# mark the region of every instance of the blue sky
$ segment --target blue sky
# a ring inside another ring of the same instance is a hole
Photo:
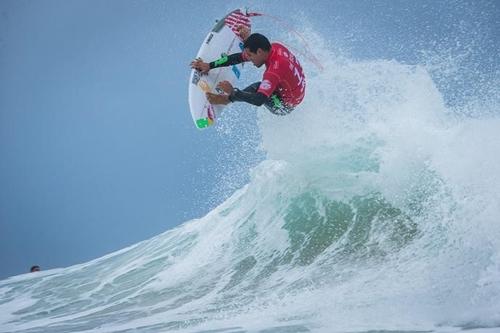
[[[0,3],[2,19],[1,93],[0,134],[1,138],[0,189],[1,219],[0,277],[24,272],[35,262],[45,268],[65,266],[91,259],[162,232],[190,218],[202,216],[211,207],[202,200],[209,189],[209,181],[201,171],[214,166],[215,162],[209,154],[216,155],[221,140],[214,131],[200,132],[193,127],[187,104],[187,87],[188,63],[211,23],[182,31],[189,8],[178,8],[178,15],[173,15],[163,2],[81,1],[4,1]]]
[[[429,48],[433,41],[445,48],[452,47],[456,36],[467,34],[456,27],[460,20],[481,31],[483,59],[498,58],[499,5],[492,1],[452,1],[436,4],[432,1],[335,1],[290,3],[286,1],[218,2],[114,1],[60,0],[42,1],[2,0],[0,7],[0,278],[26,272],[33,263],[45,269],[66,266],[86,261],[156,235],[189,219],[202,216],[244,182],[248,168],[263,156],[253,148],[258,141],[258,129],[255,124],[255,109],[235,111],[231,116],[249,122],[244,131],[212,129],[198,132],[193,125],[187,102],[188,65],[215,19],[232,9],[245,5],[289,19],[292,25],[306,20],[317,32],[346,49],[356,58],[387,58],[410,63],[418,61],[419,51]],[[257,23],[257,30],[272,36],[278,34],[271,22]],[[485,72],[498,65],[498,59],[483,62]],[[481,21],[475,26],[470,18],[481,17]]]

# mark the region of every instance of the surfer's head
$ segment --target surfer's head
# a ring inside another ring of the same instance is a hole
[[[260,67],[264,64],[268,57],[269,53],[271,49],[271,44],[267,38],[263,35],[258,33],[253,33],[246,39],[243,45],[247,57],[256,67]]]

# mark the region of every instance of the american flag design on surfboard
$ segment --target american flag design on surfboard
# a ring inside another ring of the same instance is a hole
[[[225,17],[224,22],[225,20],[225,25],[229,27],[240,39],[242,39],[239,33],[238,29],[240,26],[244,26],[249,30],[251,26],[250,17],[254,16],[258,16],[261,14],[255,13],[243,13],[240,9],[236,9],[238,10],[235,10]]]

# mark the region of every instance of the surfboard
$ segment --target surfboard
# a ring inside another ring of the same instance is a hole
[[[241,77],[242,64],[218,68],[210,70],[207,75],[201,75],[199,71],[192,69],[189,82],[189,101],[190,111],[195,124],[198,129],[202,129],[210,126],[214,124],[217,117],[225,106],[223,105],[211,105],[206,98],[205,92],[222,93],[215,88],[219,82],[226,80],[230,82],[234,85]],[[243,42],[237,29],[241,25],[251,28],[250,16],[239,9],[231,12],[218,21],[205,38],[197,54],[196,58],[200,58],[205,62],[211,62],[220,58],[225,55],[241,52],[243,49]]]

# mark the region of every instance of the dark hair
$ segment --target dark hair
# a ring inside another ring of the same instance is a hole
[[[271,44],[267,38],[263,35],[258,33],[253,33],[245,40],[243,46],[244,48],[248,48],[251,52],[256,53],[259,48],[265,51],[270,51],[271,49]]]
[[[35,265],[31,267],[30,272],[35,272],[40,270],[40,267],[37,265]]]

